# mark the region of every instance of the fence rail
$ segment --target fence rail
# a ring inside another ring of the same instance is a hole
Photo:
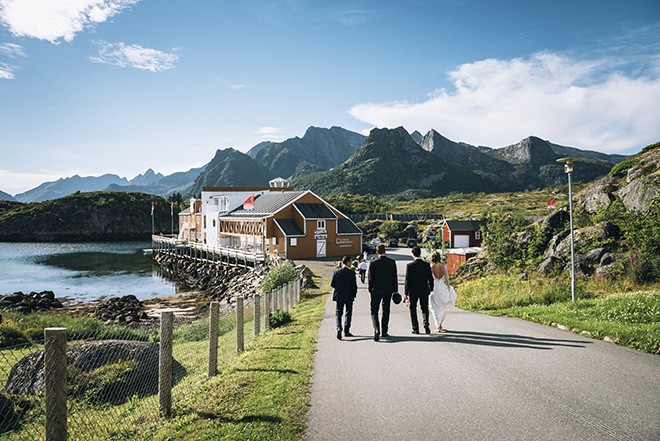
[[[221,315],[219,302],[210,302],[208,316],[194,321],[170,312],[161,312],[160,330],[140,330],[123,328],[122,334],[106,338],[102,335],[84,335],[62,328],[46,328],[42,340],[18,346],[0,348],[0,385],[5,384],[0,391],[0,440],[88,440],[141,439],[157,426],[159,419],[172,414],[173,408],[185,405],[186,400],[261,333],[269,329],[271,314],[277,310],[291,310],[301,299],[301,281],[298,279],[269,293],[248,298],[238,297],[231,300],[234,308]]]
[[[375,214],[350,214],[346,215],[354,222],[360,222],[370,220],[391,220],[409,222],[419,220],[443,220],[445,219],[443,214],[399,214],[377,213]]]
[[[266,262],[267,258],[263,252],[257,252],[253,250],[246,250],[224,247],[214,247],[201,243],[192,242],[162,235],[152,235],[152,251],[154,254],[163,253],[169,253],[180,256],[184,256],[194,260],[210,262],[219,262],[234,266],[253,267],[260,263]]]

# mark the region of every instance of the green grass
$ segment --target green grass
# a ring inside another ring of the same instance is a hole
[[[575,332],[583,333],[594,338],[605,339],[649,353],[660,354],[660,291],[647,292],[639,292],[613,295],[603,298],[583,299],[573,303],[569,301],[560,302],[544,306],[534,306],[516,307],[491,311],[490,314],[512,316],[549,325],[560,325]]]
[[[532,280],[522,281],[512,276],[494,275],[463,283],[457,288],[458,294],[457,306],[469,310],[482,310],[496,316],[512,316],[549,325],[556,325],[599,339],[607,338],[613,342],[647,352],[660,354],[660,288],[656,285],[643,287],[624,280],[616,282],[593,280],[578,280],[576,293],[577,303],[571,303],[570,285],[567,279],[549,279],[540,277]]]
[[[183,406],[178,406],[170,419],[163,421],[155,432],[147,434],[143,439],[166,440],[190,439],[201,440],[266,440],[289,440],[302,439],[304,435],[311,382],[312,366],[317,334],[324,308],[324,296],[318,293],[297,305],[292,311],[293,323],[260,335],[240,356],[234,358],[221,373],[205,382]]]

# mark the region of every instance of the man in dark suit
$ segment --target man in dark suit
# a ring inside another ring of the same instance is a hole
[[[405,296],[404,301],[409,301],[410,314],[413,334],[419,334],[419,326],[417,314],[417,306],[418,300],[422,313],[424,329],[426,334],[430,334],[428,302],[429,302],[429,295],[433,289],[433,275],[429,264],[421,259],[421,249],[418,245],[412,248],[413,261],[407,264],[405,279]]]
[[[374,330],[374,341],[378,341],[380,336],[384,337],[388,337],[388,327],[392,294],[398,291],[397,267],[395,261],[385,256],[385,244],[379,244],[376,250],[378,257],[371,261],[368,270],[368,287],[371,297],[370,309]],[[382,321],[379,323],[379,310],[382,303]]]
[[[342,340],[342,315],[344,315],[344,321],[343,332],[346,337],[353,337],[350,331],[353,303],[357,293],[356,275],[353,269],[351,269],[352,263],[350,256],[345,256],[342,260],[342,267],[334,272],[331,283],[331,287],[334,288],[333,299],[336,303],[336,317],[337,339]]]

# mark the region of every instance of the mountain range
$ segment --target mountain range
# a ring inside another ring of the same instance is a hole
[[[302,137],[294,137],[281,142],[261,142],[244,154],[231,148],[217,150],[211,161],[204,166],[165,176],[150,169],[130,180],[111,174],[95,177],[73,176],[44,184],[13,197],[19,202],[35,202],[53,199],[77,192],[108,191],[149,193],[164,196],[179,192],[183,197],[198,196],[204,186],[265,186],[271,178],[279,177],[290,179],[296,188],[310,189],[322,195],[345,192],[359,194],[392,195],[402,198],[438,196],[452,192],[491,192],[523,190],[563,184],[566,180],[563,166],[555,160],[566,155],[583,158],[575,164],[574,180],[588,181],[607,173],[613,165],[628,157],[621,155],[613,155],[554,144],[533,136],[502,148],[475,146],[450,140],[432,129],[425,136],[416,131],[410,134],[402,127],[391,129],[373,129],[368,137],[339,127],[324,128],[310,127]],[[0,192],[0,199],[10,200],[10,195]]]

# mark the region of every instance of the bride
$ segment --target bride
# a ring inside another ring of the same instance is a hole
[[[430,296],[430,300],[429,304],[433,315],[436,326],[436,332],[446,332],[445,328],[442,326],[446,315],[448,305],[456,300],[452,295],[448,277],[447,269],[443,262],[443,255],[438,251],[433,251],[431,258],[431,266],[434,282],[433,290]]]

